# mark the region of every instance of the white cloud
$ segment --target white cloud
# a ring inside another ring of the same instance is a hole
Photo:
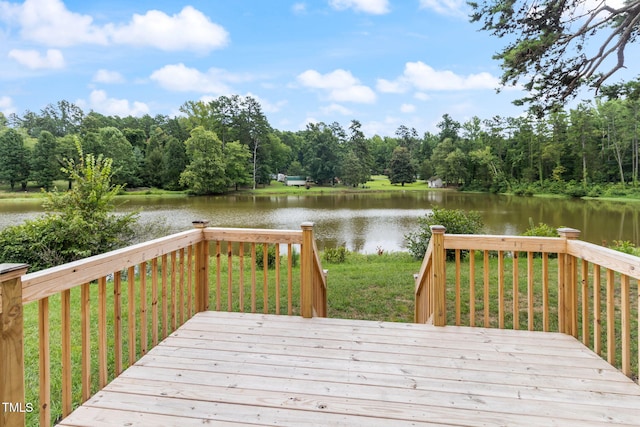
[[[131,22],[124,26],[117,27],[112,25],[108,26],[112,38],[115,43],[139,46],[149,46],[168,51],[191,50],[205,52],[228,45],[228,33],[223,27],[213,22],[201,12],[190,6],[185,6],[179,14],[170,16],[161,11],[155,10],[148,11],[145,15],[134,14]]]
[[[363,85],[348,71],[338,69],[324,75],[314,70],[308,70],[297,76],[297,81],[304,86],[309,88],[318,89],[328,92],[328,98],[333,101],[342,102],[373,103],[377,99],[373,90],[367,86]]]
[[[494,89],[500,85],[499,79],[489,73],[485,72],[463,76],[455,73],[449,70],[436,70],[420,61],[406,63],[404,73],[394,81],[389,81],[382,79],[378,80],[378,90],[383,91],[397,93],[404,93],[412,88],[421,91],[450,91],[471,90]],[[420,96],[416,95],[417,99],[424,99],[426,95],[422,94]]]
[[[283,100],[273,103],[250,92],[248,92],[244,97],[250,97],[256,100],[260,105],[264,113],[276,113],[280,111],[282,107],[289,103],[285,100]]]
[[[13,49],[8,54],[9,58],[13,59],[20,64],[30,69],[59,69],[64,68],[65,64],[64,58],[62,52],[56,49],[49,49],[44,56],[36,50],[25,50]]]
[[[149,113],[149,107],[144,103],[135,101],[131,104],[129,100],[123,99],[109,98],[106,92],[102,90],[95,90],[91,92],[88,103],[82,100],[77,101],[76,104],[83,109],[90,109],[105,115],[118,116],[122,117],[131,116],[142,116]]]
[[[329,2],[330,6],[337,10],[353,9],[356,11],[374,14],[385,14],[389,12],[389,5],[388,0],[330,0]]]
[[[168,51],[187,50],[206,52],[226,46],[229,38],[227,31],[221,26],[214,23],[201,12],[190,6],[184,7],[179,13],[170,16],[161,11],[151,10],[144,15],[134,14],[129,23],[125,24],[110,23],[102,26],[95,23],[92,16],[71,12],[61,0],[26,0],[21,5],[0,1],[0,20],[19,26],[22,37],[26,40],[37,42],[47,46],[66,47],[81,44],[89,44],[106,45],[115,44],[139,46],[143,47],[147,46]]]
[[[21,34],[24,39],[34,41],[45,45],[63,47],[84,43],[107,45],[107,37],[102,29],[94,25],[93,17],[70,12],[61,0],[27,0],[21,4],[2,2],[0,11],[2,12],[3,19],[10,23],[17,22],[21,29]]]
[[[420,9],[428,9],[442,15],[452,16],[462,18],[468,18],[470,10],[465,0],[420,0]]]
[[[121,83],[125,82],[124,78],[119,72],[106,70],[107,69],[101,69],[96,72],[93,78],[93,82],[100,83],[110,84]]]
[[[335,113],[345,116],[353,115],[353,111],[339,104],[333,103],[329,105],[321,108],[321,112],[325,115],[331,115]]]
[[[400,108],[401,112],[406,113],[412,113],[416,111],[416,109],[415,105],[411,104],[408,104],[404,103],[406,104],[402,104]]]
[[[421,92],[416,92],[413,97],[421,101],[427,101],[431,99],[431,98],[427,93]]]
[[[2,112],[5,116],[9,116],[11,114],[16,112],[16,110],[14,106],[13,105],[13,99],[7,96],[0,96],[0,112]]]
[[[232,92],[231,88],[225,82],[230,82],[237,81],[238,78],[223,70],[213,68],[204,73],[194,68],[190,68],[181,63],[180,64],[168,65],[152,73],[150,78],[155,81],[162,87],[168,90],[178,92],[201,92],[219,95],[228,94]]]
[[[394,81],[390,81],[385,79],[378,79],[376,86],[377,90],[384,93],[405,93],[409,89],[407,84],[403,81],[399,80]]]
[[[292,7],[292,12],[295,14],[302,14],[306,13],[307,9],[307,7],[305,3],[299,2],[300,3],[295,3]]]

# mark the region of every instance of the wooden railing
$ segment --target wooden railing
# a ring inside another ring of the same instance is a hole
[[[211,309],[311,316],[326,316],[326,271],[322,271],[313,236],[313,223],[304,223],[300,231],[291,231],[227,228],[206,228],[206,221],[196,221],[195,229],[26,275],[27,265],[0,264],[0,323],[2,330],[0,341],[0,402],[8,402],[0,408],[0,427],[30,425],[50,426],[53,421],[66,415],[140,358],[197,312]],[[25,361],[38,361],[38,367],[25,366]]]
[[[628,376],[637,380],[640,361],[638,337],[640,333],[640,258],[579,240],[579,231],[567,228],[559,229],[560,238],[446,234],[443,226],[433,226],[431,240],[420,271],[416,278],[416,303],[415,322],[443,326],[449,324],[562,332],[574,336]],[[451,261],[447,263],[447,252]]]

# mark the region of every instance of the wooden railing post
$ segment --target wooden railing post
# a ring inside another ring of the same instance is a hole
[[[0,264],[0,414],[0,427],[25,426],[25,413],[32,408],[25,403],[24,375],[24,327],[21,276],[26,273],[28,266],[24,264]]]
[[[446,326],[446,251],[444,247],[444,235],[446,228],[441,225],[434,225],[430,227],[432,234],[431,239],[433,239],[433,266],[432,270],[433,274],[432,289],[433,294],[431,295],[433,319],[433,326]]]
[[[196,313],[199,312],[207,311],[209,306],[209,243],[203,236],[195,245],[195,309]],[[204,230],[210,222],[208,221],[204,220],[192,221],[195,228]]]
[[[578,276],[577,259],[573,256],[568,254],[565,249],[565,254],[559,254],[559,288],[558,297],[559,303],[558,318],[559,331],[577,337],[578,335]],[[579,237],[581,231],[570,228],[559,228],[558,231],[560,237],[566,240],[573,240]]]
[[[313,245],[313,228],[314,224],[310,222],[306,222],[301,225],[303,235],[301,247],[300,263],[301,267],[301,288],[300,292],[301,302],[301,315],[305,318],[309,318],[313,317]]]

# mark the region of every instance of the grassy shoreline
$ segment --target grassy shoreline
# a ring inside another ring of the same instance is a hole
[[[373,177],[366,185],[354,187],[341,184],[333,185],[321,185],[312,184],[308,189],[304,187],[287,186],[282,183],[274,181],[269,185],[261,186],[255,189],[249,188],[243,188],[228,193],[225,195],[278,196],[282,195],[313,196],[331,194],[373,194],[403,192],[430,192],[434,191],[451,192],[460,191],[455,188],[429,188],[425,181],[419,180],[413,183],[408,183],[404,185],[392,184],[386,176],[379,175]],[[198,197],[192,195],[187,191],[173,191],[154,188],[134,188],[123,191],[118,197],[160,197],[165,198]],[[6,184],[0,186],[0,200],[10,199],[13,201],[42,199],[47,196],[44,191],[34,185],[30,187],[25,191],[17,190],[11,191]],[[640,197],[633,195],[613,197],[594,197],[584,196],[579,199],[586,200],[596,200],[612,202],[627,202],[636,203],[640,202]],[[533,197],[555,199],[570,199],[570,196],[556,193],[538,193],[519,197]],[[61,191],[67,187],[67,181],[56,181],[55,186]],[[475,191],[463,191],[467,193],[488,194],[483,192]],[[513,193],[500,193],[504,195],[517,196]]]

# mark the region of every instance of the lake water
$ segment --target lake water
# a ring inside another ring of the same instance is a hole
[[[371,253],[380,248],[386,251],[404,250],[404,235],[416,229],[418,217],[423,216],[435,207],[479,211],[484,221],[487,233],[514,235],[522,233],[528,227],[530,218],[536,223],[543,222],[556,227],[566,226],[582,230],[581,239],[600,244],[604,241],[627,240],[640,246],[640,203],[607,202],[595,200],[575,200],[462,193],[451,191],[426,191],[422,192],[401,192],[382,194],[339,194],[292,196],[250,196],[180,197],[133,197],[119,201],[121,211],[139,210],[142,223],[163,225],[170,233],[190,229],[192,220],[205,219],[210,221],[210,226],[288,229],[299,229],[301,223],[308,221],[315,222],[315,236],[320,248],[344,245],[350,250]],[[16,200],[1,199],[0,204],[0,229],[42,214],[41,200]]]

